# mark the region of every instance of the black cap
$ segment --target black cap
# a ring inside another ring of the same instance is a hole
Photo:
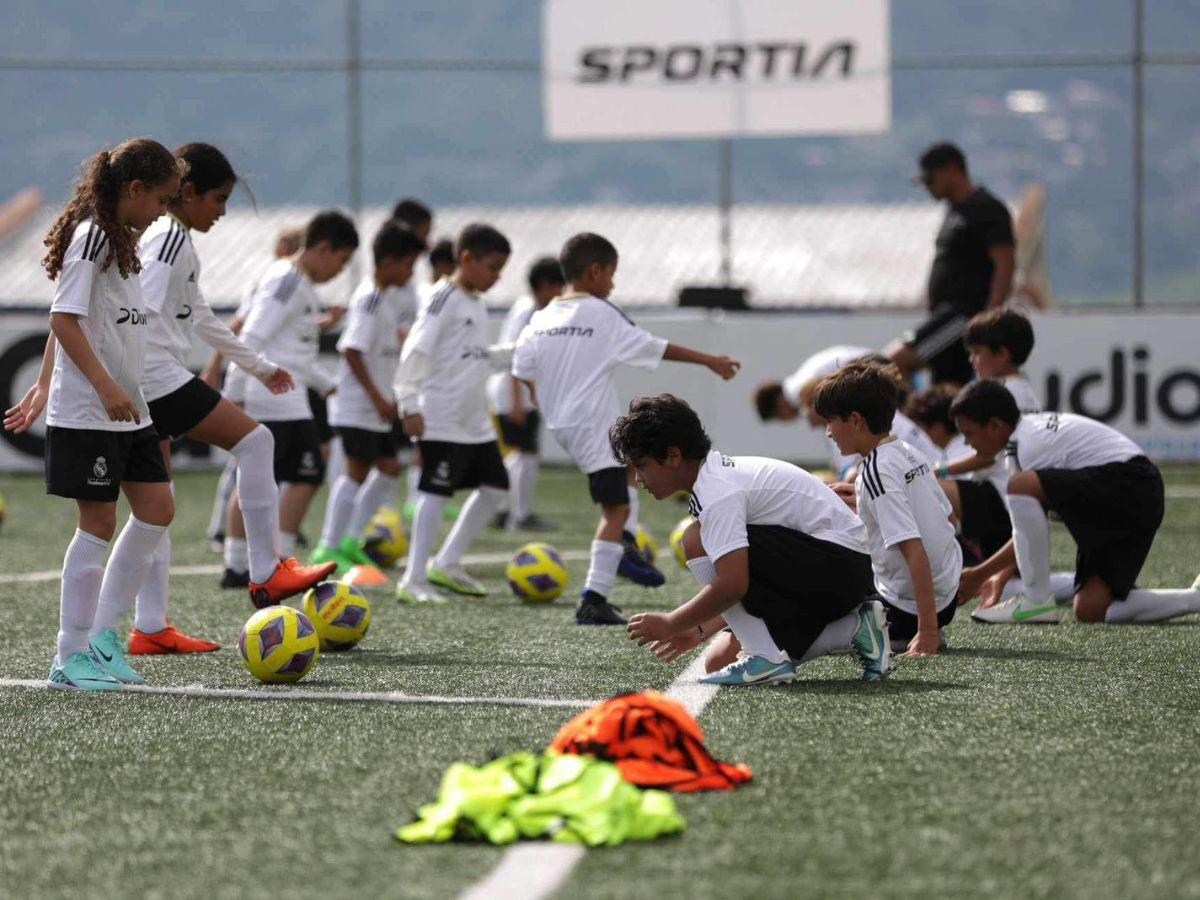
[[[914,180],[923,182],[928,180],[929,174],[948,165],[955,165],[965,173],[967,169],[965,154],[954,144],[949,142],[938,142],[932,144],[923,151],[918,160],[920,171]]]

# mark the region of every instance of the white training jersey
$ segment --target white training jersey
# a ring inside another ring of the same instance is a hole
[[[856,483],[857,510],[868,534],[876,591],[893,605],[915,615],[917,611],[916,595],[909,567],[898,546],[903,540],[920,539],[929,560],[937,608],[941,610],[956,600],[962,566],[962,552],[950,520],[951,505],[939,485],[930,463],[914,448],[902,440],[889,439],[883,442],[865,458]]]
[[[1041,404],[1031,383],[1023,373],[1007,376],[1000,380],[1013,396],[1017,404],[1019,411],[1023,414],[1041,412]]]
[[[1022,415],[1005,449],[1005,466],[1008,477],[1020,471],[1059,468],[1072,470],[1125,461],[1144,454],[1142,449],[1132,440],[1112,427],[1082,415],[1062,411]]]
[[[279,395],[271,394],[264,385],[251,379],[247,382],[245,403],[247,414],[261,422],[305,420],[313,418],[305,387],[325,393],[334,387],[334,381],[318,366],[320,302],[309,277],[288,258],[276,262],[268,269],[256,293],[241,335],[242,342],[256,351],[269,346],[274,360],[294,376],[297,388]]]
[[[420,385],[415,405],[424,418],[425,430],[422,440],[470,444],[486,443],[497,439],[487,407],[486,382],[493,369],[488,347],[487,310],[480,296],[462,289],[449,279],[444,279],[419,312],[401,352],[401,366],[416,354],[426,357],[428,369]],[[407,406],[411,401],[397,389],[397,397]]]
[[[514,383],[520,395],[524,408],[529,409],[533,407],[532,397],[527,386],[515,380],[510,372],[503,372],[492,375],[487,386],[491,410],[500,415],[507,415],[511,412]],[[537,310],[536,303],[531,296],[522,296],[516,300],[506,314],[497,339],[498,345],[515,344],[524,328]]]
[[[748,546],[747,525],[778,525],[864,554],[868,552],[868,537],[863,523],[827,485],[804,469],[776,459],[744,456],[729,457],[715,451],[710,451],[693,484],[690,511],[700,524],[701,540],[707,554],[714,562],[731,552]],[[803,596],[802,578],[797,581],[797,597]]]
[[[412,312],[409,301],[412,295],[395,286],[379,288],[371,278],[361,284],[352,297],[347,311],[345,328],[338,341],[337,348],[342,355],[337,373],[337,388],[329,403],[329,420],[331,425],[358,428],[381,433],[391,430],[393,423],[380,417],[359,380],[345,359],[345,351],[352,349],[361,353],[366,368],[376,389],[386,398],[392,397],[394,379],[402,345],[399,330],[408,327],[400,321]]]
[[[1041,412],[1040,403],[1031,384],[1023,374],[1004,377],[1001,381],[1013,396],[1022,415]],[[969,473],[968,478],[978,481],[990,481],[1001,495],[1005,494],[1009,477],[1002,460],[998,459],[992,466]],[[960,448],[962,452],[948,457],[950,461],[972,455],[972,449],[962,439]],[[962,435],[956,435],[960,440]]]
[[[573,294],[558,298],[532,316],[519,338],[513,354],[512,376],[534,383],[541,415],[555,438],[585,474],[618,466],[608,441],[608,430],[621,414],[613,372],[619,364],[652,369],[660,364],[669,342],[639,327],[612,302],[589,295]]]
[[[906,443],[920,454],[922,458],[933,466],[938,465],[942,458],[942,452],[922,428],[901,412],[897,411],[894,417],[890,433]]]
[[[801,391],[805,384],[815,379],[824,377],[836,371],[843,366],[873,352],[870,348],[852,345],[834,345],[809,356],[796,371],[783,380],[782,385],[783,396],[794,406],[799,406]]]
[[[144,348],[149,316],[141,300],[140,283],[135,274],[123,279],[114,258],[107,269],[101,269],[109,251],[109,237],[88,219],[77,225],[65,255],[50,313],[75,314],[93,352],[108,373],[133,399],[140,414],[141,422],[120,422],[111,420],[91,383],[59,344],[57,348],[46,411],[46,424],[54,427],[111,431],[132,431],[147,427],[150,419],[142,388]]]
[[[142,235],[139,246],[142,269],[140,276],[143,303],[151,314],[147,342],[143,387],[147,401],[156,400],[180,388],[194,376],[187,366],[194,334],[215,350],[259,379],[269,379],[277,368],[260,354],[245,346],[212,311],[199,288],[200,264],[188,229],[170,214],[156,220]]]

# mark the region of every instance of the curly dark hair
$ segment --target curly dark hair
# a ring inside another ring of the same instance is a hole
[[[130,228],[117,224],[116,213],[121,188],[135,180],[157,187],[175,176],[186,174],[186,164],[160,143],[148,138],[132,138],[112,149],[99,152],[87,161],[65,208],[52,225],[43,242],[49,249],[42,261],[50,279],[55,279],[61,270],[64,258],[77,226],[84,220],[91,219],[108,237],[108,250],[100,269],[105,271],[115,259],[122,278],[140,272],[136,235]]]
[[[704,460],[713,445],[694,410],[683,400],[668,393],[656,396],[635,398],[630,404],[628,414],[619,418],[609,430],[609,441],[617,460],[626,466],[649,457],[660,462],[666,459],[669,447],[677,447],[684,459]]]
[[[943,384],[912,394],[908,399],[904,407],[904,414],[919,425],[928,428],[940,422],[952,435],[958,431],[950,412],[951,405],[958,391],[954,385]]]
[[[847,419],[854,411],[862,415],[873,434],[885,434],[889,432],[900,401],[900,389],[896,373],[890,368],[873,361],[861,361],[847,364],[825,378],[817,386],[814,396],[814,408],[818,415],[827,420],[832,418]]]

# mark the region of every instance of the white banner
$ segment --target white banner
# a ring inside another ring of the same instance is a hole
[[[552,140],[699,138],[809,134],[861,134],[887,131],[891,120],[889,0],[840,0],[828,3],[756,0],[545,0],[543,26],[544,110],[548,137]]]

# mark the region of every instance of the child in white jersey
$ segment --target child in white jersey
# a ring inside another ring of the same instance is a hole
[[[628,635],[666,661],[673,661],[705,640],[716,636],[705,658],[705,683],[740,685],[788,682],[796,678],[798,665],[823,655],[854,649],[863,665],[863,680],[879,680],[889,672],[890,643],[882,603],[867,599],[873,590],[865,526],[822,481],[798,467],[774,459],[726,456],[714,450],[697,416],[685,401],[670,395],[637,398],[609,432],[614,456],[632,465],[646,490],[660,501],[682,490],[690,492],[693,523],[682,538],[687,564],[701,586],[697,595],[670,613],[643,613],[630,617]]]
[[[313,285],[327,282],[338,275],[358,247],[358,234],[351,220],[335,210],[315,215],[306,228],[304,248],[295,258],[276,262],[267,272],[254,300],[241,336],[242,342],[256,351],[271,346],[271,355],[304,385],[326,396],[335,388],[335,381],[318,366],[320,303]],[[313,496],[325,477],[325,463],[321,450],[321,441],[306,391],[296,390],[277,395],[255,380],[247,384],[245,412],[267,426],[274,438],[274,471],[276,483],[288,482],[279,504],[280,553],[285,559],[292,557],[296,544],[296,535]],[[221,581],[224,587],[242,586],[249,582],[247,549],[239,495],[231,501],[226,543],[226,570]],[[270,601],[264,585],[250,583],[251,596],[256,605]]]
[[[618,263],[617,249],[602,236],[583,232],[564,243],[559,262],[573,290],[533,315],[514,349],[512,375],[533,387],[533,396],[555,438],[589,480],[591,499],[601,506],[601,517],[592,546],[590,567],[575,615],[578,625],[625,624],[625,618],[608,601],[618,573],[646,587],[663,585],[664,577],[636,548],[637,493],[629,470],[614,457],[607,430],[620,414],[613,372],[621,364],[654,369],[663,359],[701,364],[728,381],[741,365],[728,356],[715,356],[670,343],[636,326],[630,318],[609,300]]]
[[[1024,589],[1010,599],[972,614],[975,620],[992,623],[1058,622],[1059,616],[1050,579],[1050,535],[1046,511],[1056,511],[1077,544],[1074,607],[1077,621],[1093,623],[1155,622],[1200,610],[1200,590],[1137,590],[1133,588],[1164,516],[1164,489],[1160,473],[1131,439],[1103,423],[1072,413],[1021,414],[1013,394],[998,380],[981,380],[965,387],[951,408],[959,429],[978,454],[993,458],[1005,453],[1006,499],[1013,526],[1013,539],[988,561],[963,571],[960,600],[965,603],[977,595],[986,580],[1016,562]]]
[[[906,648],[910,657],[936,654],[943,641],[940,631],[953,619],[963,557],[950,520],[951,506],[932,473],[931,461],[891,431],[900,390],[896,377],[884,367],[868,361],[847,365],[825,378],[817,388],[814,400],[818,413],[826,420],[828,432],[843,453],[857,453],[863,457],[856,482],[855,509],[866,526],[876,589],[887,609],[892,640]]]
[[[147,313],[141,297],[136,235],[161,216],[179,189],[184,164],[159,143],[139,137],[89,160],[68,204],[48,232],[44,267],[58,285],[50,313],[51,332],[39,380],[5,422],[11,430],[26,430],[46,408],[46,486],[49,494],[73,498],[78,506],[78,527],[63,559],[57,652],[48,674],[50,687],[68,690],[117,690],[121,684],[144,681],[127,661],[115,628],[132,603],[175,511],[161,449],[141,390]],[[115,526],[118,493],[124,492],[132,513],[105,563]]]
[[[462,229],[455,246],[457,268],[453,277],[442,281],[420,311],[401,353],[394,389],[406,434],[419,441],[422,470],[406,571],[396,593],[401,602],[439,602],[445,599],[433,585],[467,596],[485,596],[487,590],[464,570],[462,560],[472,541],[506,500],[509,483],[487,407],[486,380],[505,355],[488,345],[487,311],[480,295],[494,286],[512,250],[505,236],[487,224],[471,224]],[[473,489],[435,559],[429,559],[445,505],[456,489]]]
[[[312,563],[332,561],[344,572],[358,565],[360,578],[368,578],[378,584],[386,580],[365,554],[361,535],[380,506],[391,506],[400,470],[399,451],[409,443],[400,426],[392,386],[402,344],[415,317],[415,294],[405,289],[412,276],[413,267],[425,247],[422,239],[407,227],[393,219],[382,226],[372,241],[374,272],[355,291],[348,308],[347,323],[337,345],[341,356],[337,379],[337,389],[330,403],[330,421],[341,443],[347,470],[331,486],[320,543],[311,557]]]

